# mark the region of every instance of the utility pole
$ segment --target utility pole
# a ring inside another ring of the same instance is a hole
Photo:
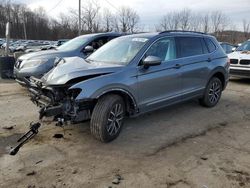
[[[81,34],[81,0],[79,0],[79,16],[78,14],[79,18],[78,25],[79,23],[78,27],[79,31],[78,32],[79,37]]]
[[[23,27],[24,35],[24,39],[27,40],[27,34],[26,27],[26,23],[25,14],[24,13],[22,14],[23,20]]]
[[[9,45],[10,41],[9,43],[10,39],[10,22],[7,22],[6,27],[6,31],[5,36],[6,34],[6,42],[5,55],[8,56],[9,54]]]

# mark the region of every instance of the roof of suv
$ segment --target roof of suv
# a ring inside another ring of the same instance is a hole
[[[160,36],[171,35],[169,36],[174,35],[183,35],[188,36],[186,35],[195,36],[211,36],[205,33],[192,31],[184,31],[172,30],[170,31],[157,32],[153,33],[140,33],[126,36],[129,37],[139,37],[148,38],[148,39],[159,35]]]

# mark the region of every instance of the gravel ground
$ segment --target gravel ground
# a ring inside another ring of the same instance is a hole
[[[80,124],[67,126],[63,129],[55,126],[51,121],[45,121],[38,135],[30,142],[25,145],[16,156],[8,155],[9,146],[14,144],[17,138],[28,129],[28,124],[32,121],[38,121],[38,108],[30,102],[26,90],[12,81],[6,81],[0,80],[0,117],[1,121],[0,130],[0,187],[90,187],[98,187],[103,188],[107,187],[136,188],[140,187],[195,188],[219,188],[250,187],[250,80],[243,80],[233,79],[229,84],[223,95],[219,104],[214,108],[209,109],[199,106],[196,100],[177,105],[132,119],[127,119],[121,135],[114,141],[108,144],[104,144],[97,141],[91,136],[88,122]],[[64,138],[53,138],[54,133],[62,133]],[[12,130],[5,130],[3,126],[13,126]]]

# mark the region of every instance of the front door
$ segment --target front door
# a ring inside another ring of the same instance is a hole
[[[162,107],[175,102],[179,101],[180,97],[179,95],[181,92],[181,73],[178,65],[178,61],[176,58],[176,54],[175,39],[172,37],[166,37],[160,39],[153,44],[147,51],[144,57],[145,58],[148,56],[155,56],[159,57],[163,62],[159,65],[146,68],[141,63],[138,67],[138,94],[139,106],[142,110],[142,112],[150,111]]]

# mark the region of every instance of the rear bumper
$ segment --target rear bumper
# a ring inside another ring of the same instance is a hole
[[[230,76],[232,76],[242,78],[250,78],[250,66],[249,68],[247,67],[230,67]]]

